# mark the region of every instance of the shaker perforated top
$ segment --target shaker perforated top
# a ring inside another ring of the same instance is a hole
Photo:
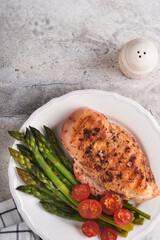
[[[155,67],[157,63],[158,59],[158,53],[156,48],[154,44],[150,41],[146,39],[138,38],[137,38],[126,43],[122,48],[119,55],[119,67],[123,74],[130,78],[136,78],[134,79],[142,78],[152,71]]]

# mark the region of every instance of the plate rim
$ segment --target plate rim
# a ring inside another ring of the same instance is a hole
[[[160,127],[158,123],[151,113],[136,101],[127,97],[123,96],[118,93],[114,92],[110,92],[96,89],[86,89],[82,90],[79,90],[71,91],[65,94],[58,97],[53,98],[46,103],[35,110],[27,119],[23,124],[20,129],[20,131],[24,128],[24,124],[25,126],[30,121],[39,113],[44,109],[57,102],[63,101],[64,99],[69,97],[73,95],[86,94],[93,93],[91,94],[97,93],[109,96],[114,96],[114,97],[124,101],[127,102],[131,103],[135,107],[144,114],[160,134]],[[10,191],[13,198],[16,204],[17,208],[19,212],[22,216],[24,220],[31,230],[43,239],[46,240],[50,240],[41,231],[36,229],[32,224],[29,219],[26,213],[22,210],[22,205],[19,200],[16,196],[15,194],[15,190],[11,184],[11,174],[10,174],[12,166],[11,165],[11,161],[12,157],[10,157],[8,169],[9,185]],[[136,237],[136,236],[131,239],[133,240],[139,240],[143,237],[150,232],[151,232],[154,227],[160,220],[160,211],[157,217],[157,218],[152,221],[147,229],[142,232]],[[12,147],[19,141],[15,140],[12,146]]]

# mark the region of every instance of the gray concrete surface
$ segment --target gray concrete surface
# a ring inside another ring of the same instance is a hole
[[[153,41],[156,45],[159,52],[160,44],[160,0],[139,0],[135,1],[125,0],[80,0],[26,0],[1,0],[0,3],[0,151],[1,155],[0,160],[0,202],[11,197],[8,186],[8,179],[7,172],[9,157],[7,147],[13,143],[13,140],[8,137],[7,130],[18,129],[33,111],[51,99],[73,90],[92,88],[116,92],[133,99],[137,101],[147,109],[151,111],[156,119],[160,124],[160,64],[158,64],[156,69],[148,76],[142,80],[135,80],[129,79],[122,75],[118,68],[117,59],[118,53],[123,44],[132,39],[138,37],[144,37]],[[160,230],[160,224],[157,224],[154,230],[144,239],[149,240],[155,240],[159,239]]]

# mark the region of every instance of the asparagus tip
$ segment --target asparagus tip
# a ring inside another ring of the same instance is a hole
[[[23,171],[24,173],[24,169],[17,167],[16,168],[17,171],[20,177],[21,173],[22,174]]]
[[[24,145],[20,144],[16,144],[18,148],[19,146],[21,148],[22,147],[26,147]]]
[[[43,125],[44,129],[47,130],[49,129],[47,126]]]
[[[27,129],[26,127],[26,131],[25,138],[27,142],[27,139],[30,139],[31,135],[31,133],[28,127]]]
[[[8,131],[9,135],[17,140],[22,141],[23,141],[24,138],[24,134],[18,131]]]
[[[8,149],[11,155],[13,154],[14,151],[15,150],[9,147]]]
[[[11,155],[14,155],[18,153],[19,155],[19,152],[18,151],[14,149],[9,147],[8,149]]]
[[[30,129],[33,135],[37,135],[39,131],[39,130],[31,126],[29,126]]]
[[[27,129],[26,127],[26,134],[30,132],[28,127]]]
[[[16,190],[21,191],[23,191],[22,188],[24,186],[18,186],[16,189]]]
[[[29,125],[30,130],[32,131],[33,129],[33,131],[37,129]]]

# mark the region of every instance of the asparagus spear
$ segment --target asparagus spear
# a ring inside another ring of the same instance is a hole
[[[8,131],[8,132],[10,135],[11,136],[19,141],[25,142],[24,138],[24,134],[19,132],[20,131]]]
[[[124,237],[127,237],[128,236],[128,232],[117,227],[113,226],[113,225],[102,221],[98,219],[96,219],[96,221],[101,227],[108,228],[112,228],[120,235]]]
[[[124,200],[123,207],[132,211],[133,211],[137,213],[140,213],[138,214],[149,220],[151,219],[151,216],[144,212],[134,207],[132,204],[128,203]]]
[[[133,230],[134,224],[132,223],[130,223],[124,226],[119,226],[121,225],[116,224],[111,216],[106,216],[108,215],[101,214],[99,218],[97,218],[103,221],[111,224],[116,227],[124,230],[128,232],[132,230]]]
[[[41,182],[32,174],[28,172],[27,171],[20,168],[16,167],[18,174],[23,181],[25,183],[29,185],[31,185],[38,188],[40,190],[51,196],[53,196],[56,200],[60,200],[60,198],[55,194],[51,191],[45,187],[45,184]]]
[[[31,195],[36,197],[37,198],[42,199],[40,200],[45,200],[51,203],[54,203],[54,199],[52,198],[48,195],[42,191],[39,191],[35,186],[29,185],[25,186],[21,185],[22,186],[19,186],[15,189],[25,193],[27,193]],[[57,202],[56,199],[55,201]]]
[[[35,137],[38,148],[41,153],[42,153],[43,157],[47,159],[52,162],[59,171],[75,186],[75,185],[79,184],[74,175],[66,168],[64,166],[60,161],[55,154],[55,153],[52,148],[49,142],[47,142],[44,136],[36,129],[32,127],[30,127],[30,128],[32,132]]]
[[[69,212],[67,213],[68,212],[63,212],[57,208],[57,207],[52,204],[40,201],[42,205],[45,209],[47,211],[58,216],[71,220],[82,222],[86,222],[84,221],[88,220],[82,217],[77,213],[73,213],[75,214]],[[109,227],[114,228],[117,232],[118,233],[124,237],[127,237],[128,233],[128,232],[125,231],[115,227],[112,225],[96,219],[95,221],[101,226],[104,227]]]
[[[31,168],[33,164],[31,164],[29,159],[21,154],[17,150],[10,148],[9,149],[10,154],[14,159],[14,160],[20,164],[20,166],[24,168],[25,169],[30,169],[30,166]]]
[[[22,192],[27,193],[35,197],[45,201],[48,203],[52,203],[53,204],[59,208],[64,209],[62,210],[72,211],[73,209],[71,207],[67,206],[63,203],[56,200],[49,195],[48,195],[44,192],[43,191],[39,191],[36,187],[28,185],[26,186],[21,186],[17,187],[17,191],[18,190]]]
[[[71,190],[73,187],[73,185],[63,176],[61,172],[57,171],[59,170],[57,169],[56,168],[50,161],[46,160],[47,164],[51,167],[52,170],[59,179]]]
[[[40,166],[48,177],[52,182],[67,198],[76,206],[78,206],[78,202],[72,198],[70,190],[66,187],[66,185],[56,176],[52,170],[45,161],[43,157],[40,153],[37,146],[34,138],[30,131],[27,129],[26,133],[26,137],[25,138],[29,148],[33,153],[36,159]]]
[[[45,209],[47,211],[58,216],[71,220],[79,221],[82,222],[86,221],[86,219],[82,217],[77,213],[66,212],[62,211],[55,206],[55,205],[49,203],[43,202],[45,201],[40,201],[40,202]]]
[[[9,148],[10,153],[11,155],[15,160],[15,161],[19,163],[21,167],[23,167],[25,169],[29,169],[40,181],[44,183],[46,187],[50,190],[58,197],[63,201],[67,203],[69,205],[73,207],[71,208],[75,208],[74,204],[73,204],[59,191],[53,184],[44,174],[39,168],[31,163],[29,159],[21,154],[17,151],[13,149]]]
[[[73,166],[72,164],[66,156],[64,152],[60,146],[60,145],[57,138],[56,137],[54,133],[49,127],[45,126],[44,127],[46,134],[47,137],[50,143],[53,147],[55,150],[57,155],[64,165],[72,172],[73,172]]]
[[[34,157],[34,155],[32,153],[26,146],[21,144],[17,144],[17,146],[19,150],[24,156],[28,157],[30,161],[33,161]]]
[[[21,144],[17,144],[17,146],[19,150],[22,154],[23,155],[27,157],[33,164],[39,167],[39,165],[35,159],[33,154],[26,146]]]
[[[136,213],[135,211],[134,216],[135,218],[139,218],[140,217],[139,213]]]
[[[135,218],[133,222],[134,224],[139,225],[143,225],[144,221],[144,218]]]

